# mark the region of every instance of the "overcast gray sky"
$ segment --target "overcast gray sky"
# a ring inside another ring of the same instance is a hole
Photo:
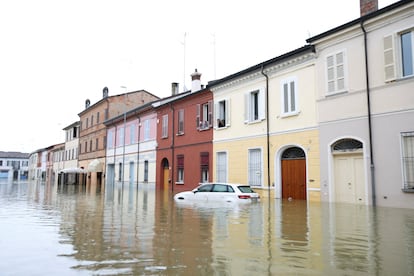
[[[294,0],[288,1],[266,0],[247,1],[233,0],[211,0],[207,1],[181,0],[136,1],[128,0],[5,0],[0,2],[0,89],[2,97],[0,111],[1,122],[0,151],[16,151],[29,152],[65,141],[63,128],[79,120],[78,113],[84,109],[84,102],[88,97],[92,104],[101,99],[103,87],[108,86],[110,95],[125,93],[121,86],[126,86],[128,91],[144,89],[160,97],[170,96],[172,82],[179,82],[181,92],[184,86],[191,88],[190,75],[196,67],[202,74],[201,80],[203,84],[217,78],[221,78],[305,45],[307,38],[348,22],[359,17],[359,0]],[[379,9],[391,4],[396,0],[379,0]]]

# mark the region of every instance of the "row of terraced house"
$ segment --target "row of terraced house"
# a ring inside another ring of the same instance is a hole
[[[160,98],[144,90],[111,96],[105,87],[102,99],[93,105],[86,101],[84,110],[78,114],[80,120],[65,128],[67,142],[31,153],[29,176],[34,176],[41,166],[39,161],[44,154],[46,176],[56,179],[63,175],[65,182],[77,181],[69,175],[80,173],[86,182],[124,183],[142,185],[153,182],[157,190],[175,192],[192,189],[202,182],[228,182],[249,184],[265,197],[317,201],[414,208],[414,1],[403,0],[378,10],[376,1],[361,0],[361,17],[308,39],[304,46],[202,86],[201,75],[196,69],[192,76],[192,89],[180,94],[177,82],[171,85],[171,97]]]

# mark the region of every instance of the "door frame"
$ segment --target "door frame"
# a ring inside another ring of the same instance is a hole
[[[367,157],[368,159],[367,145],[366,141],[360,137],[354,136],[339,136],[330,141],[327,145],[326,151],[328,156],[328,176],[329,202],[335,202],[336,198],[335,181],[335,170],[334,157],[335,155],[332,150],[332,146],[339,141],[343,139],[352,139],[358,141],[362,143],[362,150],[358,151],[363,154],[362,155],[364,161],[363,163],[364,179],[365,199],[366,205],[370,204],[369,196],[368,181],[368,166]]]
[[[305,160],[306,184],[305,182],[306,188],[306,196],[307,200],[309,199],[308,180],[309,176],[308,171],[308,154],[305,148],[300,145],[296,144],[288,144],[290,145],[285,145],[279,148],[276,153],[275,156],[275,163],[274,161],[275,166],[274,171],[275,171],[274,184],[274,195],[276,199],[281,199],[282,197],[282,167],[281,169],[282,163],[282,156],[283,152],[289,148],[296,147],[301,149],[305,154]]]

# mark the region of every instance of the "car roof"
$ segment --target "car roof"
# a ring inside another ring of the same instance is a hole
[[[205,185],[220,184],[225,185],[240,186],[251,186],[247,184],[236,183],[232,183],[220,182],[209,182],[207,183],[200,183],[200,187],[201,185]]]

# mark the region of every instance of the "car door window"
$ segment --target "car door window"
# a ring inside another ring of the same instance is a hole
[[[228,192],[228,187],[227,185],[219,184],[215,184],[213,188],[212,192]]]
[[[205,185],[204,185],[198,188],[198,192],[210,192],[212,190],[212,186],[214,185],[210,184],[207,184]]]

